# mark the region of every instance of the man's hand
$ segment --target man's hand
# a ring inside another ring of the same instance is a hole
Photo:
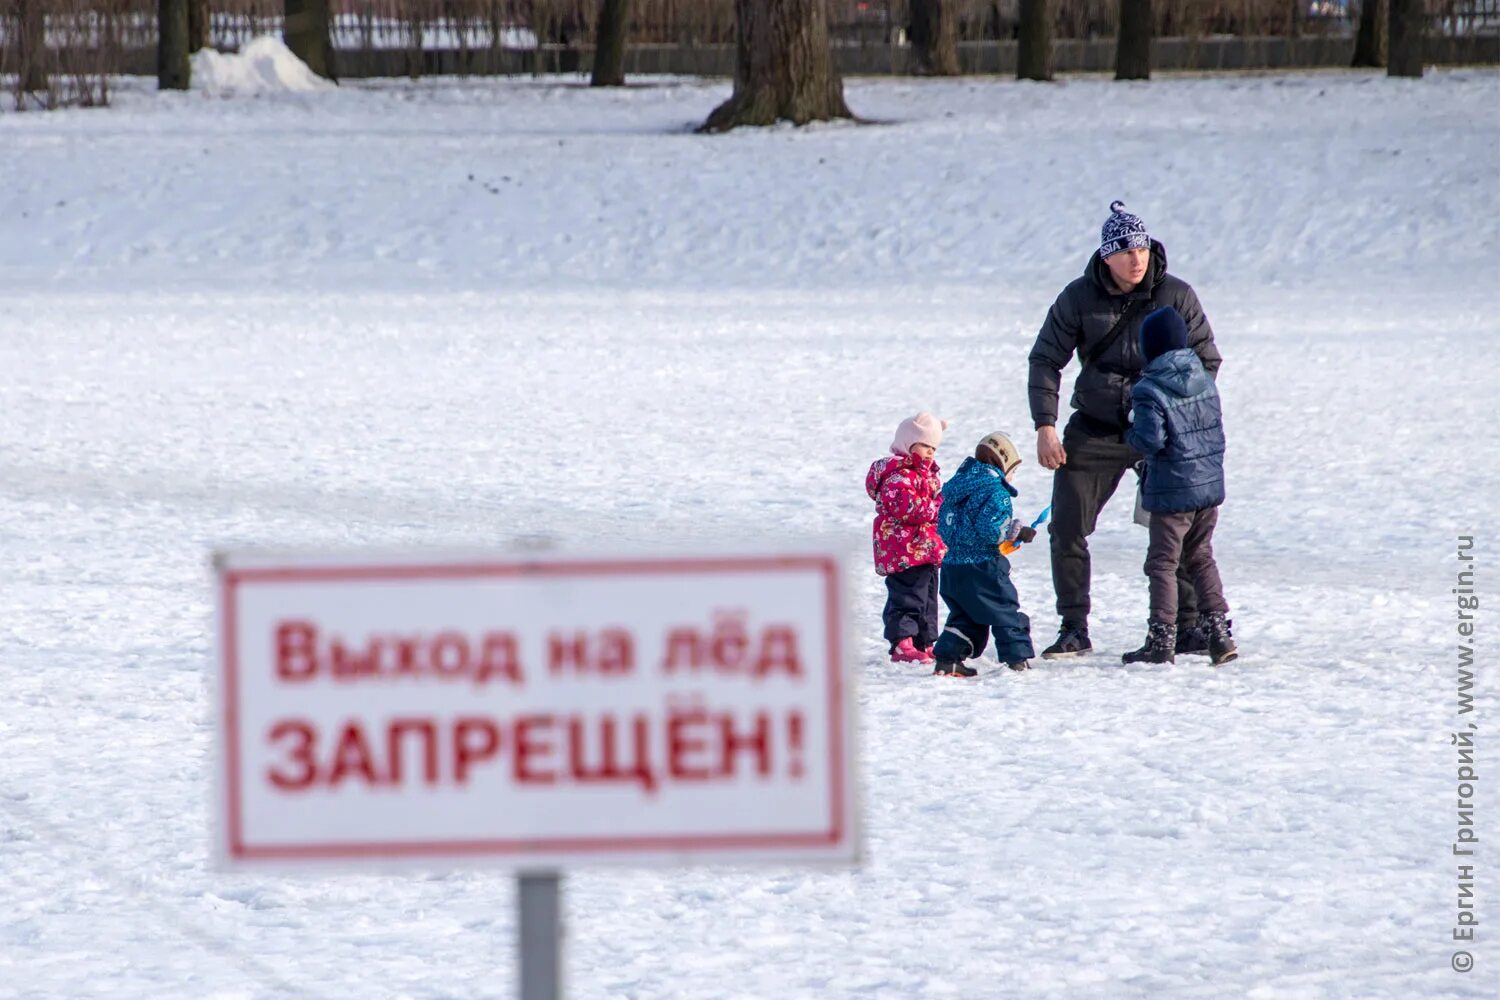
[[[1039,428],[1037,434],[1037,453],[1039,462],[1045,469],[1054,470],[1065,464],[1067,459],[1066,452],[1058,437],[1055,426],[1049,426]]]

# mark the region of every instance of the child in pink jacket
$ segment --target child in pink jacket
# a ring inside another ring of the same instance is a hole
[[[866,489],[878,508],[872,531],[876,572],[885,579],[888,595],[883,615],[884,631],[893,662],[933,663],[931,649],[939,634],[938,570],[946,550],[936,528],[941,499],[941,477],[934,456],[947,423],[924,411],[901,422],[890,449],[893,455],[876,460],[867,472]]]

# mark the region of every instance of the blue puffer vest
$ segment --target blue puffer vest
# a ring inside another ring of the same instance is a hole
[[[1190,347],[1168,351],[1150,362],[1132,389],[1133,416],[1126,443],[1147,457],[1142,499],[1145,509],[1159,514],[1193,511],[1221,505],[1225,498],[1223,460],[1225,445],[1219,394],[1197,355]]]
[[[978,564],[997,557],[999,543],[1013,514],[1011,498],[1019,495],[997,468],[970,457],[965,460],[952,478],[944,485],[938,523],[939,534],[948,548],[944,564]]]

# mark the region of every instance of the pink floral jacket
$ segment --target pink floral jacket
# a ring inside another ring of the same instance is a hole
[[[937,530],[942,486],[939,467],[934,462],[909,455],[893,455],[874,461],[866,475],[866,492],[876,501],[877,512],[873,528],[874,559],[877,573],[882,576],[893,575],[915,566],[928,564],[940,565],[946,550]]]

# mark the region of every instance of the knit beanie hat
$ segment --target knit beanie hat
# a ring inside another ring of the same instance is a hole
[[[1149,249],[1151,245],[1151,238],[1142,220],[1137,216],[1124,211],[1124,203],[1118,200],[1111,203],[1110,208],[1111,214],[1103,226],[1101,232],[1101,244],[1098,251],[1100,258],[1104,259],[1124,250],[1142,248]]]
[[[892,452],[899,455],[907,455],[914,444],[926,444],[936,449],[940,445],[943,432],[948,425],[947,421],[942,420],[927,412],[923,411],[912,417],[903,420],[898,427],[891,448]]]
[[[1139,333],[1142,354],[1148,363],[1163,354],[1173,350],[1188,347],[1188,331],[1185,321],[1174,307],[1166,306],[1150,313],[1143,319]]]
[[[974,456],[977,460],[1000,469],[1007,476],[1022,460],[1018,450],[1007,434],[999,431],[986,436],[977,446]]]

